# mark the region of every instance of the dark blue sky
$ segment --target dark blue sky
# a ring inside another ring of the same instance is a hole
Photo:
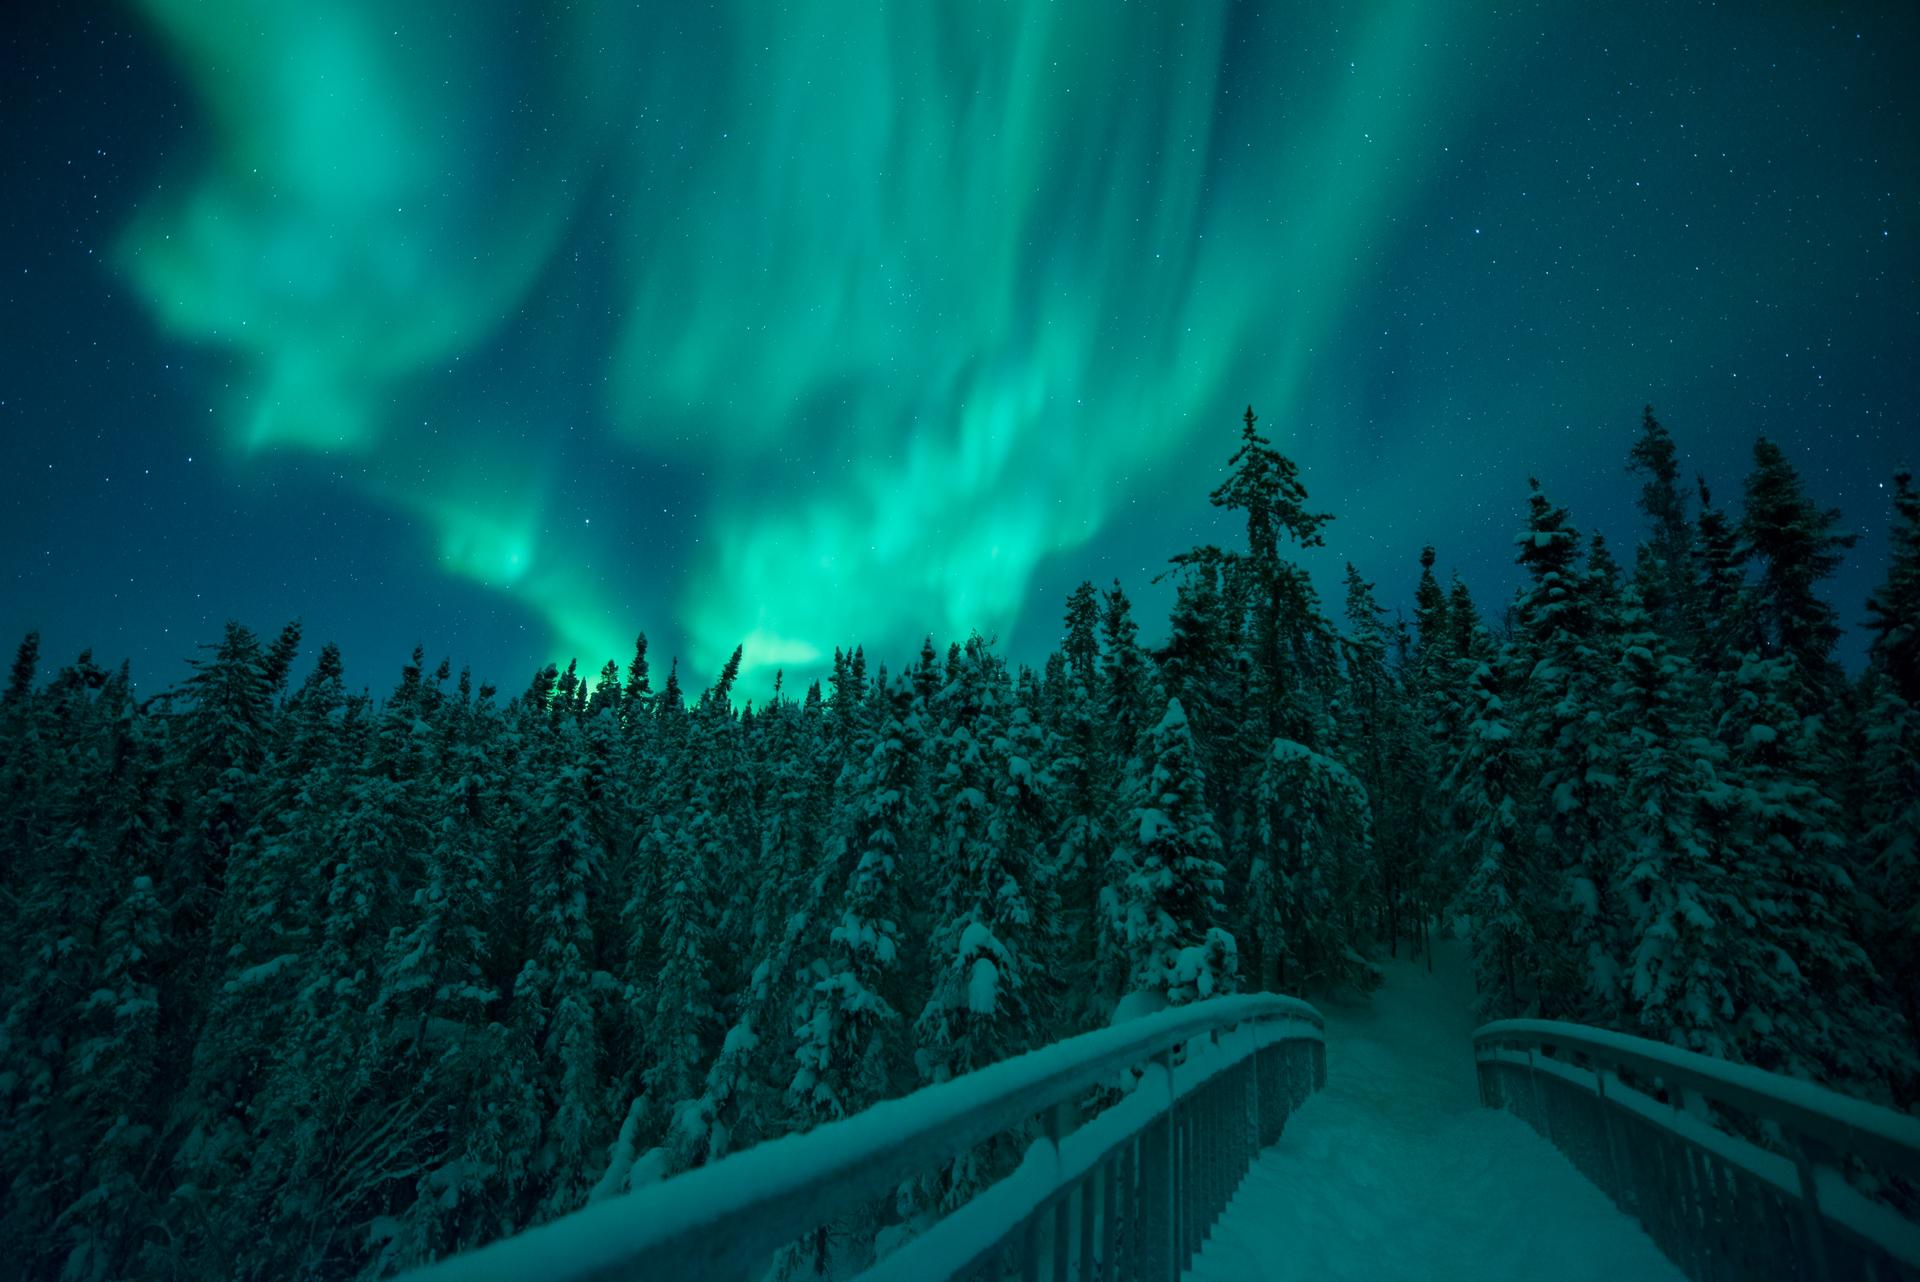
[[[243,21],[224,4],[122,8],[26,1],[6,7],[0,142],[0,635],[40,628],[56,663],[88,646],[160,683],[228,617],[341,642],[354,678],[383,688],[415,641],[512,689],[550,656],[621,657],[636,629],[703,668],[744,638],[759,665],[811,671],[836,642],[903,657],[922,633],[996,632],[1021,659],[1045,652],[1072,583],[1120,577],[1141,596],[1170,551],[1231,534],[1205,503],[1248,400],[1336,520],[1314,570],[1330,595],[1345,559],[1404,601],[1426,541],[1495,608],[1516,582],[1510,554],[1529,474],[1621,546],[1635,533],[1625,452],[1649,399],[1724,501],[1736,502],[1753,437],[1769,433],[1863,538],[1830,593],[1850,622],[1881,573],[1886,480],[1916,456],[1917,13],[1912,5],[1374,6],[1353,23],[1275,6],[1195,7],[1091,22],[1067,8],[977,10],[969,27],[908,5],[865,27],[840,6],[719,9],[642,22],[621,9],[524,7],[477,23],[444,5],[315,4]]]

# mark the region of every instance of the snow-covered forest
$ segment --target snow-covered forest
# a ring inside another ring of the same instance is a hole
[[[0,715],[0,1238],[28,1278],[374,1277],[547,1220],[594,1200],[1140,1010],[1237,989],[1355,994],[1377,983],[1378,959],[1466,933],[1485,1014],[1537,1013],[1620,1029],[1912,1106],[1920,993],[1920,492],[1896,482],[1892,562],[1865,620],[1841,619],[1820,589],[1852,541],[1765,439],[1733,503],[1684,482],[1676,445],[1649,411],[1627,464],[1641,474],[1644,535],[1626,564],[1540,489],[1513,495],[1522,591],[1489,606],[1421,553],[1410,618],[1383,610],[1357,572],[1330,613],[1294,559],[1326,522],[1251,414],[1212,502],[1244,517],[1244,543],[1182,552],[1164,645],[1146,646],[1124,590],[1084,584],[1066,600],[1060,648],[1037,669],[1011,664],[978,636],[883,660],[851,645],[825,682],[753,705],[734,698],[740,658],[690,684],[646,649],[594,671],[544,669],[513,698],[416,652],[384,695],[359,691],[332,646],[305,661],[297,624],[268,639],[232,623],[177,688],[149,697],[86,654],[41,683],[37,637],[21,645]],[[983,1148],[798,1252],[850,1258],[968,1196],[1017,1156],[1012,1136]],[[1850,676],[1833,657],[1842,623],[1870,635],[1865,671]]]

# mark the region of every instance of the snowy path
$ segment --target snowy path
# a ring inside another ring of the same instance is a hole
[[[1409,964],[1394,966],[1369,1009],[1321,1005],[1327,1024],[1328,1084],[1288,1121],[1282,1140],[1256,1161],[1187,1276],[1195,1282],[1346,1282],[1503,1282],[1507,1279],[1612,1282],[1679,1282],[1681,1276],[1637,1226],[1521,1120],[1479,1104],[1471,1056],[1471,982],[1460,946],[1439,945],[1437,974]]]

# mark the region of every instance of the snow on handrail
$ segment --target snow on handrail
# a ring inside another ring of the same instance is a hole
[[[1761,1118],[1771,1120],[1837,1148],[1881,1163],[1910,1178],[1920,1179],[1920,1120],[1815,1084],[1629,1035],[1558,1021],[1514,1019],[1490,1023],[1474,1031],[1475,1051],[1500,1043],[1560,1047],[1695,1091],[1706,1097]]]
[[[804,1234],[898,1185],[902,1180],[1079,1095],[1084,1090],[1204,1035],[1246,1024],[1288,1021],[1300,1026],[1298,1036],[1319,1041],[1324,1024],[1314,1007],[1292,998],[1262,994],[1216,998],[1160,1012],[1055,1043],[801,1133],[770,1141],[415,1272],[408,1282],[513,1282],[534,1276],[553,1282],[599,1282],[616,1278],[700,1278],[738,1276]]]

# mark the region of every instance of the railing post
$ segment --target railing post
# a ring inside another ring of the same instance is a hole
[[[1262,1148],[1260,1115],[1263,1107],[1263,1086],[1258,1053],[1249,1058],[1248,1069],[1250,1075],[1253,1106],[1249,1116],[1247,1164],[1250,1168]]]
[[[1286,1054],[1285,1043],[1274,1043],[1262,1048],[1255,1053],[1258,1109],[1256,1115],[1256,1149],[1263,1149],[1278,1139],[1281,1128],[1278,1122],[1285,1107],[1285,1088],[1282,1057]]]
[[[1230,1069],[1217,1077],[1215,1084],[1214,1124],[1215,1132],[1211,1147],[1213,1170],[1213,1195],[1206,1229],[1210,1227],[1224,1209],[1231,1173],[1231,1163],[1235,1146],[1233,1129],[1239,1110],[1234,1107],[1233,1089],[1238,1083]]]
[[[1195,1250],[1196,1224],[1205,1196],[1204,1143],[1207,1101],[1203,1086],[1191,1096],[1190,1106],[1184,1111],[1183,1122],[1184,1159],[1181,1198],[1181,1222],[1180,1249],[1176,1260],[1177,1271],[1183,1273]]]
[[[1536,1129],[1551,1143],[1553,1139],[1551,1123],[1542,1098],[1536,1064],[1536,1049],[1532,1046],[1528,1046],[1528,1069],[1536,1121]]]
[[[1261,1087],[1259,1062],[1257,1053],[1249,1057],[1248,1066],[1252,1104],[1248,1119],[1247,1146],[1247,1156],[1246,1165],[1250,1168],[1261,1148],[1260,1135]]]
[[[1022,1278],[1029,1282],[1038,1282],[1042,1255],[1051,1255],[1052,1263],[1048,1276],[1056,1282],[1064,1275],[1063,1253],[1066,1246],[1065,1222],[1066,1198],[1064,1194],[1056,1197],[1051,1207],[1038,1207],[1027,1217],[1023,1234]],[[1065,1129],[1066,1101],[1060,1101],[1040,1115],[1043,1137],[1051,1149],[1056,1164]],[[1042,1242],[1043,1225],[1046,1230],[1047,1242]]]
[[[1192,1183],[1192,1145],[1193,1107],[1183,1107],[1176,1101],[1173,1112],[1174,1122],[1172,1129],[1174,1155],[1171,1206],[1172,1210],[1171,1259],[1172,1273],[1175,1278],[1184,1270],[1188,1212],[1190,1207]]]
[[[1677,1127],[1673,1130],[1672,1159],[1668,1166],[1674,1229],[1678,1250],[1687,1258],[1678,1262],[1689,1272],[1697,1259],[1701,1236],[1696,1230],[1696,1205],[1699,1200],[1698,1175],[1692,1145],[1685,1143]],[[1695,1113],[1693,1094],[1684,1084],[1668,1083],[1669,1102],[1677,1119]]]
[[[1200,1102],[1188,1100],[1179,1105],[1179,1119],[1173,1128],[1173,1143],[1175,1154],[1173,1165],[1173,1276],[1177,1277],[1187,1270],[1187,1220],[1194,1207],[1194,1111]]]
[[[1125,1165],[1132,1145],[1123,1145],[1121,1152],[1107,1160],[1102,1192],[1101,1259],[1100,1282],[1118,1282],[1119,1253],[1121,1240],[1119,1225],[1121,1206],[1119,1191],[1125,1173],[1129,1168]]]
[[[1217,1076],[1206,1084],[1204,1106],[1197,1120],[1196,1152],[1200,1168],[1199,1196],[1196,1203],[1189,1243],[1189,1259],[1197,1253],[1213,1216],[1218,1189],[1218,1153],[1222,1131],[1220,1115],[1220,1078]]]
[[[1142,1205],[1138,1278],[1146,1282],[1174,1282],[1175,1272],[1177,1117],[1177,1101],[1173,1099],[1171,1050],[1156,1055],[1152,1062],[1163,1076],[1169,1102],[1165,1119],[1143,1130],[1140,1143],[1140,1184]]]
[[[1240,1147],[1239,1131],[1244,1121],[1244,1084],[1237,1069],[1220,1079],[1218,1106],[1220,1132],[1216,1148],[1216,1217],[1223,1212],[1233,1186],[1237,1181],[1240,1172],[1235,1165]]]
[[[1246,1096],[1242,1067],[1235,1069],[1231,1078],[1223,1078],[1221,1086],[1222,1138],[1220,1153],[1220,1186],[1218,1212],[1223,1214],[1245,1168],[1239,1163],[1244,1142],[1246,1117]]]
[[[1070,1230],[1069,1225],[1069,1194],[1062,1192],[1055,1202],[1052,1218],[1052,1282],[1064,1282],[1067,1266]],[[1065,1132],[1071,1101],[1063,1100],[1047,1112],[1045,1127],[1048,1137],[1054,1148],[1057,1163],[1060,1143]]]
[[[1089,1279],[1094,1278],[1094,1262],[1097,1257],[1095,1235],[1096,1222],[1095,1211],[1096,1186],[1107,1179],[1106,1167],[1103,1162],[1089,1169],[1079,1182],[1079,1267],[1075,1271],[1080,1278]]]
[[[1203,1119],[1204,1099],[1196,1096],[1189,1105],[1181,1108],[1180,1129],[1181,1159],[1178,1210],[1178,1233],[1175,1266],[1176,1277],[1183,1273],[1193,1251],[1193,1227],[1200,1185],[1199,1134]]]
[[[1261,1080],[1260,1064],[1264,1048],[1258,1046],[1261,1029],[1258,1024],[1251,1024],[1247,1027],[1256,1047],[1244,1062],[1247,1076],[1246,1093],[1246,1118],[1248,1142],[1247,1160],[1242,1166],[1243,1171],[1250,1167],[1252,1154],[1256,1154],[1260,1147],[1261,1123]]]
[[[1608,1157],[1608,1166],[1613,1184],[1610,1192],[1617,1206],[1625,1209],[1631,1200],[1631,1189],[1628,1175],[1622,1168],[1613,1118],[1613,1105],[1606,1092],[1606,1082],[1611,1070],[1596,1064],[1595,1071],[1597,1095]]]
[[[1802,1263],[1805,1276],[1816,1282],[1831,1282],[1825,1229],[1819,1205],[1815,1174],[1813,1142],[1805,1135],[1796,1135],[1793,1147],[1794,1159],[1799,1181],[1805,1224],[1805,1239],[1802,1246]]]

